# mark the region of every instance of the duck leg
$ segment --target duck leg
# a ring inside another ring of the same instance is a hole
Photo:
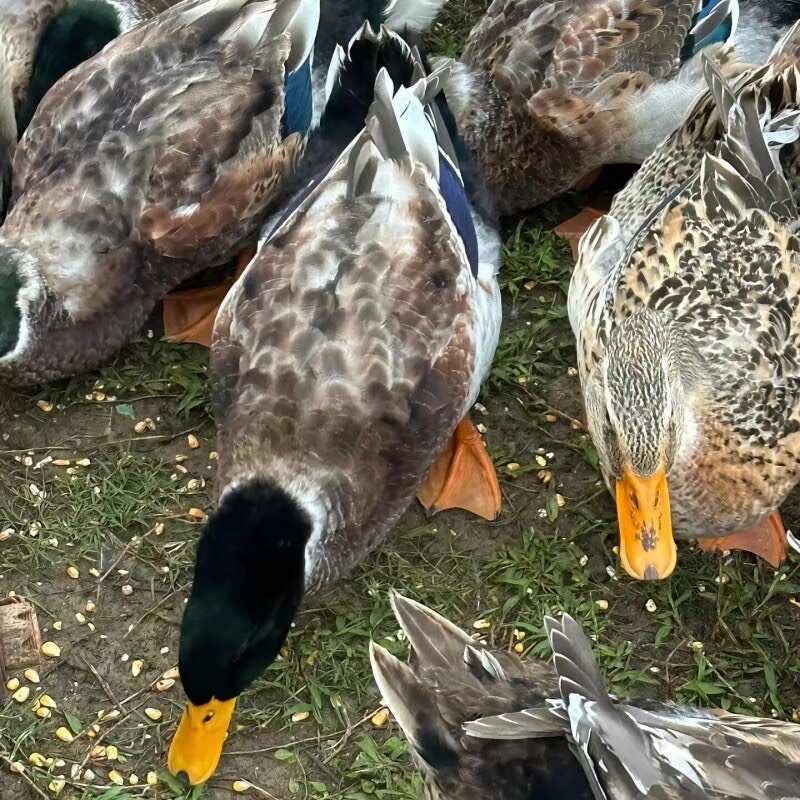
[[[174,342],[196,343],[209,348],[216,314],[228,291],[242,273],[256,253],[254,246],[241,251],[237,260],[237,265],[234,277],[215,286],[172,292],[163,299],[163,318],[164,338]]]
[[[578,255],[578,246],[582,236],[595,220],[603,216],[606,212],[590,207],[585,207],[578,214],[563,222],[554,229],[554,233],[560,237],[565,239],[569,242],[572,252],[573,258],[577,259]]]
[[[487,452],[481,436],[469,419],[465,418],[459,424],[448,447],[433,464],[425,481],[418,491],[417,498],[424,507],[434,513],[451,508],[461,508],[488,520],[494,520],[500,511],[501,495],[498,481],[493,463]]]
[[[699,546],[703,551],[741,550],[754,553],[776,568],[785,560],[787,553],[787,535],[780,514],[776,511],[756,525],[746,530],[737,532],[723,537],[707,539],[698,539]]]

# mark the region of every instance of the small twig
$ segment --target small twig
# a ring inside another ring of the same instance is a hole
[[[123,713],[126,711],[123,705],[119,701],[115,694],[106,680],[102,677],[94,666],[80,653],[80,657],[95,678],[103,689],[108,697],[117,708]]]
[[[191,584],[187,582],[166,595],[153,606],[146,611],[142,616],[132,624],[128,631],[124,634],[123,638],[125,638],[137,628],[146,618],[152,614],[161,606],[177,594],[187,589]]]
[[[113,725],[106,730],[99,733],[95,739],[90,740],[90,745],[84,757],[80,763],[80,768],[83,769],[89,760],[94,749],[110,736],[110,734],[114,731],[144,704],[147,700],[145,699],[136,706],[123,712],[119,720]],[[141,690],[127,699],[122,701],[122,705],[134,698],[139,694],[144,692],[149,691],[150,687]]]
[[[50,800],[47,794],[45,794],[25,772],[13,772],[13,774],[17,775],[27,782],[28,784],[38,795],[46,800]],[[4,754],[0,754],[0,756],[6,763],[9,767],[14,763]]]
[[[108,576],[118,565],[124,558],[132,546],[138,546],[155,530],[155,526],[154,526],[141,536],[134,536],[128,541],[120,554],[112,563],[97,581],[98,587],[105,581]]]
[[[267,747],[252,750],[236,751],[225,751],[229,756],[239,755],[252,755],[276,751],[282,749],[286,749],[300,745],[313,743],[342,736],[347,733],[347,728],[319,736],[309,737]],[[373,717],[382,706],[377,709],[367,714],[350,728],[351,732]]]

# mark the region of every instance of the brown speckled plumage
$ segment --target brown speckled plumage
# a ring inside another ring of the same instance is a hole
[[[788,88],[797,86],[797,67],[783,60],[778,68],[759,71],[741,80],[735,96],[714,70],[708,70],[715,94],[701,101],[685,125],[644,165],[643,170],[616,199],[608,216],[586,234],[570,292],[570,318],[578,341],[580,369],[591,432],[600,452],[606,478],[611,482],[630,457],[646,469],[662,459],[669,467],[668,479],[675,535],[679,538],[720,536],[753,526],[779,506],[800,476],[800,241],[795,234],[797,212],[791,185],[784,179],[777,154],[769,157],[758,127],[758,112],[770,98],[772,119],[791,111],[794,118],[769,123],[768,131],[796,125],[797,95],[789,96]],[[796,159],[796,145],[790,145],[780,156],[786,164]],[[731,110],[724,139],[718,109]],[[608,401],[616,422],[608,421]]]
[[[226,262],[254,238],[302,150],[303,140],[297,133],[282,140],[284,66],[292,44],[288,32],[268,28],[272,7],[250,1],[205,8],[199,17],[193,11],[201,2],[185,4],[120,37],[108,48],[63,78],[48,94],[15,154],[12,208],[0,233],[0,268],[14,271],[24,284],[18,297],[24,324],[16,349],[0,358],[0,379],[40,381],[94,366],[136,335],[158,299],[185,279],[207,267]],[[251,7],[258,10],[258,21],[240,29]]]
[[[496,233],[487,234],[491,245],[482,248],[479,279],[473,278],[461,244],[427,167],[427,153],[399,158],[379,156],[366,132],[353,144],[283,226],[262,247],[226,299],[216,320],[212,350],[220,457],[219,484],[221,491],[259,476],[276,484],[316,511],[316,534],[306,552],[306,586],[311,589],[344,573],[380,541],[412,499],[416,489],[474,399],[498,338],[499,308],[495,271],[498,248]]]
[[[573,187],[577,181],[601,165],[614,162],[639,162],[650,153],[660,140],[678,126],[688,106],[705,88],[697,55],[683,62],[682,50],[689,37],[698,3],[693,0],[585,0],[578,2],[544,2],[540,0],[495,0],[470,34],[463,55],[456,63],[447,87],[448,97],[465,140],[475,153],[501,213],[515,213],[541,203]],[[717,44],[707,49],[730,61],[733,56]],[[745,41],[739,51],[744,59],[748,55]]]

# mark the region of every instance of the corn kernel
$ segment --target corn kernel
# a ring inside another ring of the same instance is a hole
[[[155,722],[159,721],[162,717],[162,713],[160,710],[150,707],[144,709],[145,715],[151,720]]]
[[[109,781],[117,785],[124,785],[124,780],[122,776],[119,772],[115,770],[111,770],[108,775]]]
[[[36,669],[31,668],[27,668],[24,673],[24,677],[30,682],[36,684],[40,683],[40,678],[39,674]]]
[[[66,573],[68,577],[72,579],[77,579],[79,576],[79,570],[75,566],[71,565],[67,567]]]
[[[372,724],[376,727],[382,727],[386,725],[389,719],[389,713],[387,709],[381,708],[371,719]]]
[[[193,434],[189,434],[187,437],[187,444],[190,449],[196,449],[200,447],[200,443],[197,437]]]
[[[42,644],[41,650],[42,654],[48,657],[54,658],[58,658],[61,654],[61,650],[59,646],[55,643],[51,641],[47,641]]]
[[[6,688],[11,692],[15,692],[20,686],[20,682],[18,678],[10,678],[6,684]]]
[[[30,688],[26,686],[22,686],[15,691],[12,695],[12,697],[15,701],[19,703],[23,703],[27,701],[30,695]]]
[[[242,780],[237,780],[233,782],[232,787],[233,791],[237,793],[242,793],[246,792],[251,788],[251,784],[246,781]]]
[[[70,743],[73,741],[74,737],[70,731],[66,727],[62,726],[57,729],[55,733],[56,737],[60,740],[66,743]]]

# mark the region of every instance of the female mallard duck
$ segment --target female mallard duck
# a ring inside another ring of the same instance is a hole
[[[0,165],[6,186],[10,191],[9,173],[14,149],[43,96],[64,74],[100,51],[105,45],[124,32],[176,4],[179,0],[5,0],[0,11]]]
[[[256,238],[264,218],[280,195],[298,160],[311,117],[310,73],[308,65],[318,18],[318,0],[189,0],[116,39],[112,44],[61,79],[45,98],[15,153],[12,206],[0,232],[0,379],[31,382],[49,379],[95,366],[135,336],[162,295],[200,270],[225,263]]]
[[[455,152],[436,106],[428,105],[441,77],[435,74],[395,93],[385,68],[378,75],[366,127],[291,205],[226,298],[217,318],[211,350],[219,450],[218,505],[200,539],[193,586],[182,624],[179,665],[188,703],[170,750],[169,765],[174,774],[185,772],[193,785],[205,781],[215,769],[237,696],[271,663],[284,641],[304,594],[340,578],[381,541],[411,501],[425,475],[475,400],[498,341],[501,312],[498,281],[500,240],[488,216],[469,200]],[[336,107],[365,88],[367,76],[384,61],[400,72],[417,71],[408,45],[384,29],[379,39],[398,43],[391,52],[377,46],[367,28],[349,49],[350,58],[363,58],[364,68],[334,63],[330,106]],[[453,458],[461,475],[467,460],[492,480],[493,469],[481,441],[460,443]]]
[[[576,621],[566,614],[559,620],[545,617],[545,629],[554,653],[554,669],[542,662],[523,662],[511,653],[491,651],[430,609],[396,594],[392,599],[395,614],[417,659],[413,669],[373,643],[369,654],[378,689],[411,744],[414,760],[426,780],[427,800],[481,800],[493,796],[508,800],[751,800],[800,800],[800,725],[650,701],[623,703],[610,698],[592,652],[592,646]]]
[[[462,57],[454,62],[446,90],[459,130],[480,166],[501,213],[510,214],[535,206],[567,190],[598,167],[611,163],[639,163],[681,122],[689,105],[705,88],[699,61],[700,50],[714,52],[734,71],[733,54],[720,43],[733,34],[736,58],[763,64],[765,41],[774,44],[786,24],[787,7],[765,15],[762,0],[628,0],[581,0],[577,2],[544,2],[540,0],[495,0],[469,36]],[[734,34],[741,4],[741,32]],[[795,6],[791,21],[799,15]]]
[[[800,394],[797,383],[800,340],[800,240],[796,237],[797,207],[777,156],[778,147],[797,138],[791,124],[798,118],[798,60],[794,55],[800,36],[797,26],[780,46],[771,64],[741,78],[734,95],[709,61],[705,63],[713,95],[700,101],[685,123],[643,166],[641,173],[616,198],[609,213],[585,233],[569,292],[569,316],[577,341],[579,367],[589,427],[608,487],[615,493],[621,537],[620,561],[635,578],[665,578],[674,569],[677,555],[673,536],[707,541],[706,547],[740,548],[759,553],[776,566],[786,553],[786,535],[776,510],[800,477]],[[770,108],[774,118],[762,133],[760,117],[766,119]],[[796,164],[799,150],[795,144],[789,151]]]

